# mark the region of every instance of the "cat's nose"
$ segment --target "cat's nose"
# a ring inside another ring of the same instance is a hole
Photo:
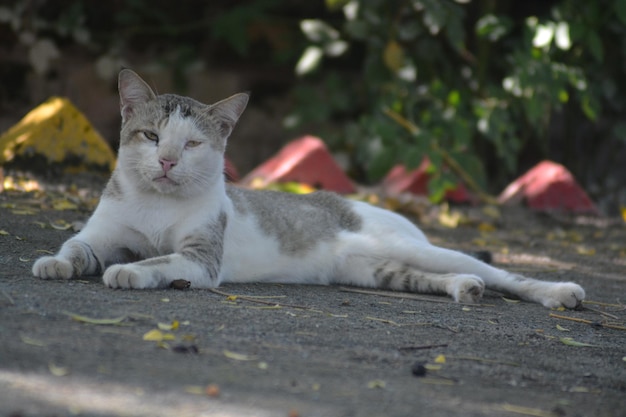
[[[159,160],[159,161],[165,173],[171,170],[177,163],[178,162],[174,160],[164,159],[165,158]]]

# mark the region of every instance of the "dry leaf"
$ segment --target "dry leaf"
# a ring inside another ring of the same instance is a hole
[[[189,385],[191,386],[185,386],[184,391],[191,394],[200,395],[204,395],[205,393],[205,387],[193,385]]]
[[[0,235],[10,235],[10,233],[5,230],[1,229],[0,230]]]
[[[525,407],[517,406],[509,404],[504,404],[501,406],[503,410],[514,413],[535,417],[557,417],[557,414],[549,411],[544,411],[544,410]]]
[[[59,377],[65,376],[69,374],[69,368],[65,367],[58,366],[51,362],[50,364],[49,362],[49,371],[50,371],[52,375]]]
[[[489,217],[496,220],[501,218],[501,214],[500,209],[496,206],[492,205],[488,205],[482,208],[482,212]]]
[[[583,255],[592,256],[596,254],[596,249],[581,245],[578,245],[576,248],[577,253],[581,255]]]
[[[158,328],[163,331],[166,331],[175,330],[179,328],[179,322],[175,320],[171,323],[157,323]]]
[[[446,359],[445,355],[441,354],[440,353],[434,360],[435,363],[442,364],[446,363]]]
[[[223,353],[227,358],[239,361],[251,361],[256,359],[256,357],[254,356],[243,354],[237,353],[227,350],[223,350]]]
[[[505,302],[515,304],[520,302],[520,300],[510,299],[505,297],[501,297]]]
[[[565,328],[557,324],[556,326],[557,330],[562,331],[568,332],[571,330],[566,328]]]
[[[392,40],[387,43],[383,52],[383,61],[388,69],[395,73],[404,65],[405,55],[404,51],[402,47],[399,43],[394,40]]]
[[[64,199],[56,199],[52,201],[52,208],[55,210],[60,210],[58,211],[67,210],[74,210],[78,209],[78,206],[74,203],[68,200]]]
[[[450,228],[457,228],[461,222],[462,216],[460,212],[456,211],[446,211],[442,210],[438,217],[439,223],[443,226]]]
[[[21,335],[20,338],[22,342],[28,345],[42,347],[48,346],[43,342],[36,339]]]
[[[175,336],[173,334],[169,333],[164,333],[160,330],[156,329],[153,329],[143,335],[143,340],[147,341],[151,341],[162,342],[168,340],[175,340]]]
[[[121,316],[116,318],[108,319],[100,319],[92,318],[68,312],[63,313],[69,316],[74,320],[85,323],[97,325],[119,325],[125,320],[127,316]]]
[[[49,223],[51,227],[57,230],[67,230],[71,228],[72,227],[71,223],[69,223],[62,219],[60,219]]]
[[[386,382],[382,380],[380,380],[376,379],[378,380],[373,380],[368,382],[367,387],[370,389],[384,389],[386,386]]]
[[[484,232],[489,232],[487,233],[493,232],[497,229],[496,228],[493,224],[485,222],[481,222],[477,227],[479,231]]]
[[[574,340],[570,337],[561,337],[559,340],[564,344],[569,346],[582,347],[595,347],[595,345],[585,343],[581,342],[578,342]]]

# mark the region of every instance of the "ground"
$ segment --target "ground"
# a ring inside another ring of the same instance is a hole
[[[459,305],[442,296],[417,296],[393,292],[359,293],[352,288],[264,284],[223,286],[220,293],[195,289],[135,291],[105,289],[99,277],[65,281],[45,281],[31,277],[32,262],[47,251],[54,251],[74,232],[64,229],[73,221],[84,221],[93,205],[89,192],[71,187],[59,193],[0,192],[0,415],[16,417],[39,416],[346,416],[625,416],[626,404],[626,227],[620,219],[565,219],[531,213],[523,209],[501,209],[498,217],[481,208],[467,209],[460,222],[454,212],[420,216],[420,224],[435,243],[452,248],[491,250],[497,266],[543,279],[577,281],[586,289],[588,301],[579,311],[550,310],[536,304],[512,301],[488,290],[481,305]]]

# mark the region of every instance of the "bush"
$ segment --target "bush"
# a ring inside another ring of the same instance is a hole
[[[431,161],[431,197],[436,201],[456,182],[452,175],[461,175],[477,189],[497,190],[519,170],[519,162],[530,149],[536,160],[549,156],[555,120],[574,120],[575,125],[598,122],[604,109],[607,119],[611,119],[610,110],[624,109],[625,97],[616,93],[622,88],[626,40],[626,4],[622,1],[588,2],[567,0],[539,3],[540,9],[525,8],[517,2],[500,1],[386,0],[326,0],[327,7],[333,12],[326,20],[304,20],[300,26],[309,43],[295,69],[302,78],[296,88],[297,108],[288,120],[291,126],[314,125],[333,147],[349,155],[355,175],[366,181],[376,181],[398,161],[415,168],[426,155]],[[605,142],[625,139],[625,123],[616,123],[608,132]],[[608,59],[616,63],[607,67]]]

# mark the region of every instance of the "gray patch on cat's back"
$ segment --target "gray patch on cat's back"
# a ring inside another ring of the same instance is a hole
[[[289,255],[295,255],[302,254],[314,248],[319,242],[333,240],[341,231],[357,232],[361,230],[363,222],[361,218],[353,209],[349,201],[333,193],[322,191],[306,195],[299,195],[270,191],[256,191],[240,189],[236,187],[228,186],[227,192],[237,212],[242,215],[251,215],[255,217],[259,226],[264,233],[277,239],[282,252]]]

